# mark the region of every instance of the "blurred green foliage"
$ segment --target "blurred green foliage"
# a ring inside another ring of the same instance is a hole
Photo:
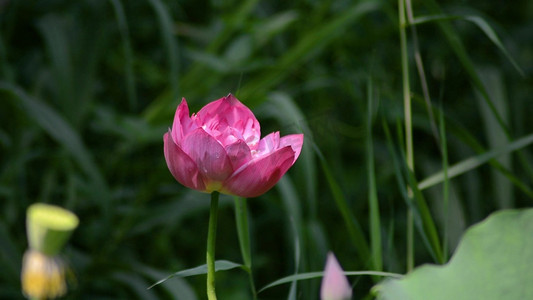
[[[321,271],[328,250],[333,250],[346,271],[367,270],[377,267],[367,252],[360,250],[357,231],[368,246],[371,234],[381,233],[381,252],[383,271],[405,273],[406,223],[405,186],[397,185],[402,172],[395,168],[381,123],[391,127],[394,147],[399,154],[404,143],[396,137],[403,121],[398,5],[395,1],[311,1],[190,1],[0,0],[0,269],[0,299],[22,299],[19,280],[22,254],[26,248],[24,211],[34,202],[54,203],[76,212],[81,222],[64,254],[74,271],[68,299],[204,299],[204,277],[170,280],[147,291],[148,286],[171,273],[204,264],[209,202],[209,195],[185,189],[174,180],[164,162],[162,137],[170,125],[180,97],[186,97],[192,111],[231,92],[256,113],[265,134],[279,129],[281,133],[302,132],[307,136],[301,158],[275,189],[248,203],[254,278],[257,288],[295,272]],[[418,181],[442,169],[441,141],[426,107],[421,82],[414,64],[417,51],[423,60],[433,115],[445,114],[448,160],[451,165],[494,148],[506,147],[511,141],[531,133],[533,106],[529,105],[533,94],[533,2],[524,0],[514,1],[512,5],[491,1],[412,1],[413,17],[455,15],[421,23],[407,31],[413,111],[415,174]],[[517,154],[509,152],[449,182],[449,208],[443,209],[442,185],[422,190],[441,238],[447,221],[447,244],[451,253],[465,227],[500,208],[531,206],[532,157],[529,148]],[[231,197],[221,197],[216,258],[242,263]],[[220,299],[251,299],[247,273],[237,269],[216,273]],[[320,280],[299,281],[293,294],[296,299],[317,299]],[[368,194],[374,185],[379,203],[379,228],[370,226]],[[353,277],[355,298],[364,298],[375,282],[373,277]],[[433,260],[420,233],[415,236],[416,265]],[[272,288],[259,294],[260,299],[283,299],[289,294],[289,286]],[[369,188],[368,149],[373,153],[376,180]],[[466,16],[478,16],[489,29],[471,21]],[[498,36],[501,46],[491,40],[490,31]],[[369,97],[368,82],[372,80],[373,92]],[[513,66],[513,59],[524,75]]]

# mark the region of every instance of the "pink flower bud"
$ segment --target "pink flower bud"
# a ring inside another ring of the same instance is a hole
[[[338,262],[333,253],[329,252],[328,255],[323,278],[321,286],[321,300],[347,300],[351,299],[352,294],[352,290],[350,285],[341,267]]]

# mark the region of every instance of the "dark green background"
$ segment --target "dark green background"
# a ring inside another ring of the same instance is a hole
[[[165,165],[162,136],[172,124],[172,117],[181,97],[186,97],[193,113],[208,102],[232,93],[255,112],[265,135],[278,129],[283,134],[304,132],[306,145],[299,160],[275,189],[249,202],[253,268],[257,288],[295,272],[295,239],[301,245],[299,272],[322,271],[327,251],[334,251],[345,270],[369,270],[369,261],[362,259],[350,239],[316,153],[320,150],[353,215],[369,239],[367,154],[366,149],[368,83],[373,85],[373,139],[377,187],[381,216],[384,271],[405,273],[405,222],[407,209],[399,187],[382,125],[385,121],[393,131],[395,150],[403,149],[396,133],[403,123],[402,81],[397,2],[393,1],[191,1],[99,1],[0,1],[0,270],[0,298],[21,299],[19,278],[22,255],[26,248],[25,209],[36,201],[58,204],[75,212],[82,222],[63,253],[74,274],[68,299],[174,299],[189,299],[186,294],[193,291],[204,300],[204,277],[173,280],[147,291],[148,286],[171,273],[204,264],[209,195],[188,190],[176,182]],[[533,1],[413,1],[414,17],[442,14],[480,16],[490,27],[525,74],[521,75],[508,59],[478,26],[461,18],[440,23],[432,22],[416,26],[418,46],[422,57],[434,113],[445,113],[449,160],[451,164],[510,142],[483,101],[475,82],[478,77],[508,127],[510,140],[532,133]],[[525,149],[521,158],[513,154],[502,159],[507,176],[487,164],[450,182],[450,252],[465,228],[498,208],[531,206],[531,197],[510,183],[510,174],[526,187],[532,185],[530,149]],[[413,32],[407,27],[413,113],[415,169],[419,181],[442,168],[442,158],[428,116],[414,62]],[[221,197],[216,258],[241,262],[231,197]],[[250,299],[247,275],[241,269],[217,274],[219,299]],[[442,237],[442,187],[438,185],[424,192]],[[298,283],[297,299],[318,299],[319,279]],[[353,277],[355,299],[364,298],[373,284],[371,277]],[[289,284],[261,292],[259,299],[285,299],[289,293]],[[419,236],[415,234],[416,264],[433,261]],[[452,38],[444,34],[440,24],[449,27]],[[465,56],[458,55],[457,45],[462,45]],[[470,65],[479,77],[467,72]]]

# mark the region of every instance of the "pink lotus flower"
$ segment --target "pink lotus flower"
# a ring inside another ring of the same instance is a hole
[[[321,285],[321,300],[346,300],[351,299],[352,295],[352,290],[350,285],[341,267],[338,262],[333,253],[328,253],[328,255],[323,278]]]
[[[170,171],[177,181],[190,188],[209,193],[214,191],[244,197],[257,197],[272,188],[294,163],[300,154],[303,143],[303,134],[288,135],[280,138],[279,132],[273,132],[261,139],[259,123],[251,111],[236,98],[232,94],[212,102],[203,107],[199,112],[189,117],[189,109],[184,97],[176,111],[172,128],[164,136],[164,155]]]

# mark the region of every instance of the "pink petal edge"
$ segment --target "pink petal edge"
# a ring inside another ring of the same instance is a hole
[[[181,145],[181,142],[186,135],[197,127],[195,123],[191,119],[189,115],[189,110],[187,102],[183,97],[181,102],[178,106],[176,110],[173,122],[171,135],[177,145]]]
[[[302,134],[293,134],[282,137],[279,142],[279,147],[281,148],[290,145],[294,152],[295,152],[294,161],[296,161],[300,154],[303,146],[304,139],[304,135]]]
[[[180,183],[189,188],[202,191],[206,189],[203,179],[194,161],[177,145],[176,145],[171,137],[171,132],[164,133],[164,154],[167,165],[174,178]]]
[[[251,161],[244,165],[223,183],[223,188],[222,192],[243,197],[250,198],[256,197],[262,195],[274,186],[293,164],[294,160],[294,152],[291,147],[284,147],[274,152],[259,159]]]

